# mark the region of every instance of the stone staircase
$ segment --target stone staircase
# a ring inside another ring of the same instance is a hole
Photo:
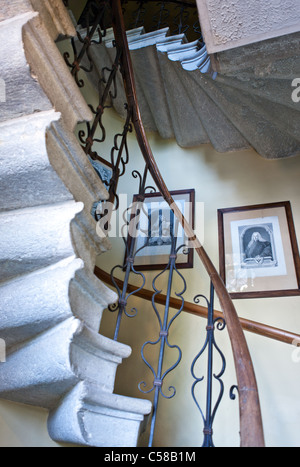
[[[145,418],[151,412],[151,402],[114,395],[114,382],[118,365],[132,353],[129,347],[101,336],[98,332],[103,310],[115,300],[115,295],[93,275],[97,255],[104,253],[111,245],[97,237],[95,222],[90,214],[94,201],[107,198],[107,192],[82,150],[74,134],[74,129],[78,122],[91,120],[92,116],[54,42],[58,35],[73,36],[75,31],[61,0],[30,1],[12,0],[1,7],[0,26],[0,40],[7,45],[0,50],[1,76],[6,85],[5,102],[1,103],[0,132],[0,338],[6,342],[6,362],[0,364],[0,398],[49,409],[50,415],[48,421],[49,434],[55,441],[90,446],[135,446]]]
[[[283,158],[300,154],[300,121],[299,104],[292,101],[292,80],[300,76],[299,33],[270,40],[218,54],[213,68],[205,47],[196,42],[188,43],[185,35],[169,36],[169,28],[145,34],[142,27],[128,32],[128,39],[136,80],[137,94],[144,125],[148,130],[158,132],[162,138],[175,138],[179,145],[186,148],[211,143],[218,152],[225,152],[253,148],[262,156],[269,159]],[[91,56],[97,68],[90,77],[97,88],[103,66],[111,67],[115,55],[112,43],[112,32],[109,31],[102,46],[91,46]],[[118,113],[125,117],[124,110],[125,97],[122,91],[121,77],[119,76],[119,93],[113,104]]]

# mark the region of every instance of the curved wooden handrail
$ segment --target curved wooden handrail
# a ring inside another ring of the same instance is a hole
[[[232,301],[222,280],[192,228],[186,220],[172,198],[157,165],[148,141],[139,110],[134,77],[120,0],[112,0],[113,26],[117,46],[122,53],[121,58],[123,80],[128,104],[132,114],[132,121],[139,146],[152,177],[162,195],[183,227],[187,237],[193,241],[193,245],[213,284],[225,318],[231,343],[235,364],[239,393],[240,423],[241,447],[265,447],[262,419],[257,384],[254,370],[250,354],[241,324]]]
[[[300,335],[295,333],[254,321],[239,317],[240,322],[243,329],[245,331],[284,343],[292,345],[300,342]],[[183,308],[183,312],[204,318],[208,317],[208,311],[207,307],[197,304],[185,301]],[[129,283],[127,289],[129,293],[134,292],[136,297],[144,299],[148,301],[152,301],[153,291],[145,289],[140,289],[140,287],[130,284]],[[108,285],[112,285],[111,275],[97,266],[96,265],[94,273],[100,280]],[[182,305],[182,301],[176,298],[172,297],[170,299],[170,308],[179,309]],[[163,294],[158,294],[155,298],[157,303],[164,305],[166,302],[166,296]],[[220,311],[214,309],[214,314],[215,318],[224,318],[224,314]],[[114,278],[114,280],[121,290],[123,287],[124,283],[121,279]]]

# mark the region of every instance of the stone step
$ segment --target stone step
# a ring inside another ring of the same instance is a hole
[[[238,77],[242,73],[251,73],[253,78],[257,77],[261,74],[274,80],[273,72],[278,68],[278,74],[290,78],[293,71],[295,57],[298,64],[299,56],[299,47],[300,33],[298,33],[289,34],[240,47],[217,53],[215,57],[219,73]],[[277,61],[281,66],[285,62],[289,67],[284,66],[274,67]]]
[[[117,447],[134,447],[137,445],[140,433],[144,431],[148,415],[150,414],[152,406],[149,401],[131,398],[104,392],[95,384],[82,382],[80,383],[64,397],[59,405],[55,410],[51,411],[48,421],[48,428],[50,436],[57,442],[67,442],[85,446],[106,447],[116,448]],[[120,429],[122,429],[122,436],[119,435]]]
[[[0,272],[0,282],[9,280],[13,278],[57,263],[62,260],[74,255],[69,225],[75,214],[82,209],[82,204],[72,201],[55,205],[42,206],[0,213],[0,251],[2,252],[0,262],[1,267]]]
[[[52,409],[58,404],[59,400],[79,382],[83,380],[94,383],[104,392],[112,393],[114,385],[116,371],[123,358],[128,358],[131,353],[130,347],[106,338],[89,328],[81,321],[73,317],[69,317],[61,323],[25,342],[17,345],[7,352],[6,363],[0,366],[0,397],[6,399],[17,402],[36,405],[48,409]]]
[[[45,138],[47,128],[51,122],[60,119],[60,114],[52,110],[45,112],[39,112],[30,116],[22,117],[0,123],[0,212],[7,210],[14,210],[47,204],[59,203],[71,200],[72,196],[50,164],[46,149]],[[20,141],[22,141],[22,146],[20,149]]]
[[[240,132],[244,137],[259,154],[266,158],[272,159],[291,156],[299,153],[299,144],[296,140],[280,130],[277,126],[260,114],[252,103],[246,100],[242,93],[237,93],[231,88],[206,79],[199,75],[192,75],[216,104],[219,108]]]
[[[271,78],[267,79],[260,79],[258,78],[245,80],[240,77],[230,77],[222,74],[218,74],[217,80],[220,84],[224,84],[233,88],[238,91],[242,91],[248,94],[257,96],[270,101],[276,104],[279,104],[295,110],[299,110],[299,105],[292,100],[292,88],[290,79],[275,79]]]
[[[52,110],[52,105],[44,92],[36,80],[32,79],[29,67],[25,57],[23,43],[22,28],[27,22],[35,17],[36,13],[28,11],[6,21],[2,21],[0,27],[0,42],[6,46],[1,48],[0,54],[1,70],[1,78],[5,84],[5,102],[1,103],[1,107],[0,122],[32,114],[44,110]]]
[[[189,95],[186,95],[185,89],[181,80],[174,71],[174,63],[169,60],[166,54],[159,53],[158,55],[160,68],[163,79],[170,114],[176,140],[179,146],[184,147],[192,147],[204,144],[209,143],[209,138],[195,109],[194,108]],[[155,93],[155,89],[151,91]],[[192,120],[193,125],[190,124]]]
[[[73,315],[79,318],[91,328],[95,330],[99,330],[103,312],[109,304],[114,304],[117,300],[117,295],[97,278],[94,273],[85,267],[77,270],[69,285],[69,299]]]
[[[146,100],[146,104],[141,107],[141,114],[145,127],[151,129],[151,128],[147,121],[147,115],[150,114],[154,123],[153,131],[157,131],[161,137],[166,139],[170,138],[174,138],[175,134],[173,126],[169,107],[162,74],[160,69],[158,55],[155,47],[148,47],[145,49],[135,50],[131,55],[135,76],[139,84],[139,88],[143,90],[143,94]],[[140,102],[140,93],[138,93],[138,98]]]
[[[72,316],[69,298],[69,282],[74,276],[76,271],[83,266],[82,260],[71,257],[48,267],[0,284],[0,294],[1,298],[0,309],[0,337],[5,340],[7,349],[33,338],[37,335],[45,331]]]
[[[135,36],[135,37],[129,44],[129,49],[130,51],[155,45],[161,41],[165,42],[169,39],[167,37],[168,35],[170,38],[171,42],[172,40],[172,36],[169,36],[171,30],[168,27],[166,28],[155,31],[147,33],[145,33],[139,36]]]
[[[186,95],[190,96],[190,100],[196,110],[204,128],[208,134],[209,140],[215,149],[220,153],[231,151],[247,149],[251,147],[249,143],[236,128],[232,123],[218,107],[214,101],[208,96],[203,88],[197,82],[196,76],[194,76],[194,72],[185,72],[178,62],[174,69],[184,86]],[[193,121],[190,121],[190,125],[192,125]]]
[[[248,102],[257,112],[267,120],[273,123],[279,130],[292,138],[296,141],[300,142],[300,134],[299,130],[300,126],[300,113],[298,110],[289,108],[285,105],[278,104],[254,95],[248,94],[243,92],[241,96],[244,102]],[[299,153],[300,151],[300,144],[299,146]]]

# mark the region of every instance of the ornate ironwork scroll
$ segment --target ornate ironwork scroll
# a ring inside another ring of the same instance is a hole
[[[139,185],[137,201],[133,205],[129,206],[123,215],[124,224],[122,228],[122,237],[124,241],[126,249],[126,256],[124,264],[115,266],[111,272],[111,280],[118,294],[118,302],[113,305],[109,308],[111,312],[118,312],[117,320],[115,329],[114,340],[118,339],[120,329],[121,321],[124,315],[130,318],[135,317],[138,311],[136,308],[132,308],[130,313],[127,309],[129,298],[142,290],[146,282],[145,275],[141,272],[136,271],[134,264],[136,255],[144,248],[148,245],[147,241],[140,249],[136,250],[136,239],[140,230],[139,223],[140,214],[144,209],[144,203],[145,195],[148,190],[155,191],[155,188],[151,186],[146,186],[146,183],[148,174],[148,168],[146,165],[142,176],[136,169],[132,173],[132,177],[139,180]],[[128,293],[128,286],[130,274],[133,274],[142,278],[142,285],[137,289],[130,293]],[[126,273],[125,274],[122,291],[115,280],[115,272],[119,270]],[[129,220],[125,217],[129,215]]]
[[[186,290],[186,282],[183,276],[178,270],[176,266],[176,260],[179,250],[185,246],[176,247],[176,236],[172,234],[172,246],[167,267],[155,277],[152,284],[154,292],[152,300],[152,305],[158,321],[160,331],[158,338],[154,341],[147,340],[144,344],[141,351],[142,359],[151,371],[153,375],[153,384],[151,388],[147,390],[146,385],[144,381],[139,384],[139,390],[145,394],[148,394],[154,391],[153,411],[150,430],[149,447],[153,444],[154,433],[157,417],[159,399],[160,395],[167,399],[173,398],[177,392],[174,386],[168,387],[169,395],[163,391],[163,384],[166,376],[178,366],[182,357],[182,351],[178,345],[172,345],[169,341],[169,337],[170,329],[175,319],[179,316],[183,309],[184,305],[184,300],[183,295]],[[181,299],[181,307],[170,319],[170,300],[172,289],[173,278],[175,273],[181,278],[183,285],[181,292],[175,294]],[[162,291],[157,288],[157,280],[165,274],[168,274],[168,282],[166,298],[164,309],[163,317],[161,317],[156,304],[155,299]],[[147,346],[155,346],[159,344],[159,355],[157,365],[156,371],[151,363],[146,359],[144,351]],[[163,372],[163,367],[165,352],[166,348],[178,350],[178,357],[176,361],[173,365]]]
[[[206,302],[208,307],[208,318],[206,330],[207,333],[205,343],[200,351],[193,361],[191,369],[192,375],[195,380],[192,387],[192,396],[201,414],[204,424],[204,436],[203,447],[214,447],[213,438],[213,425],[216,414],[224,393],[224,384],[221,378],[222,378],[226,368],[226,361],[224,355],[216,343],[215,338],[215,326],[220,331],[225,329],[226,325],[224,318],[214,318],[214,288],[211,283],[210,300],[208,300],[204,295],[197,295],[194,300],[197,304],[202,297]],[[196,397],[196,388],[199,383],[205,380],[205,376],[199,377],[196,374],[196,365],[198,361],[202,356],[207,348],[208,352],[207,375],[206,409],[204,413]],[[213,362],[214,350],[218,353],[221,358],[222,365],[218,374],[213,374]],[[212,401],[213,379],[217,380],[220,387],[219,394],[214,406]]]

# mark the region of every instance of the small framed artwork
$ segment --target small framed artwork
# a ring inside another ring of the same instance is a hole
[[[95,156],[93,160],[90,156],[89,159],[97,174],[107,190],[110,194],[110,201],[113,202],[115,198],[115,195],[117,188],[119,176],[119,168],[116,172],[115,179],[113,179],[114,175],[113,165],[107,161],[99,156]],[[99,201],[96,201],[92,207],[91,213],[94,219],[99,220],[101,216],[101,206],[98,212],[99,205]]]
[[[163,269],[168,265],[172,244],[172,240],[171,231],[176,241],[176,248],[183,247],[177,252],[176,268],[193,268],[194,254],[193,249],[184,248],[188,241],[181,226],[175,217],[169,206],[159,193],[146,194],[142,208],[140,211],[138,233],[134,240],[129,237],[127,249],[130,249],[131,241],[135,242],[133,255],[135,255],[134,267],[137,271],[158,270]],[[195,192],[192,188],[187,190],[174,191],[170,194],[188,222],[194,227],[195,205]],[[133,203],[138,202],[138,195],[134,195]]]
[[[97,174],[107,189],[108,191],[109,189],[111,180],[113,176],[113,169],[112,164],[111,164],[104,159],[98,156],[96,156],[95,160],[90,157],[89,158],[90,161]]]
[[[299,252],[290,202],[281,202],[269,204],[223,209],[218,210],[220,269],[220,273],[228,291],[233,299],[290,296],[300,295],[300,265]]]

